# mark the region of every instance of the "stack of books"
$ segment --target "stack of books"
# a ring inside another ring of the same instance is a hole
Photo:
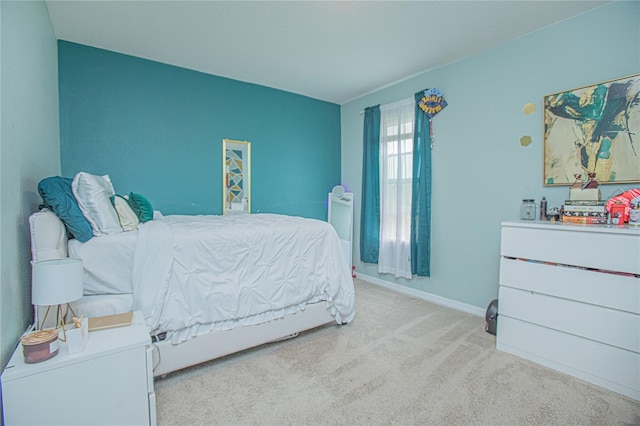
[[[568,223],[591,224],[608,224],[608,212],[605,206],[606,201],[594,200],[566,200],[563,209],[562,221]]]

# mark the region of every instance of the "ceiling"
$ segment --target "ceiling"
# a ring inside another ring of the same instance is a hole
[[[610,2],[607,1],[253,1],[72,1],[46,1],[56,38],[242,81],[263,85],[335,103],[342,104],[385,86],[419,73],[451,63]]]

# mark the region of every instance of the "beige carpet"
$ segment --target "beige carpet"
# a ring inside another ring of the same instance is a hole
[[[495,337],[484,331],[484,319],[403,295],[356,279],[356,319],[347,326],[330,325],[302,334],[294,339],[267,345],[174,373],[156,382],[158,425],[364,425],[387,424],[426,425],[605,425],[640,424],[640,403],[615,393],[495,349]]]

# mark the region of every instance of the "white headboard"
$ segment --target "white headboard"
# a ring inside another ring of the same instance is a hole
[[[40,211],[32,214],[29,218],[31,241],[32,262],[68,257],[66,228],[63,223],[56,214],[46,209]]]

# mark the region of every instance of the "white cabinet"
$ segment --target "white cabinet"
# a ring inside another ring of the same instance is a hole
[[[60,341],[58,354],[49,360],[33,364],[24,364],[22,345],[18,346],[2,375],[2,395],[5,425],[152,425],[156,423],[155,400],[153,381],[151,343],[149,333],[140,313],[135,311],[131,325],[91,332],[86,346],[83,352],[68,354],[66,343]]]
[[[523,357],[633,398],[640,401],[640,229],[605,225],[577,225],[541,222],[504,222],[502,226],[498,325],[497,330],[497,349]]]

